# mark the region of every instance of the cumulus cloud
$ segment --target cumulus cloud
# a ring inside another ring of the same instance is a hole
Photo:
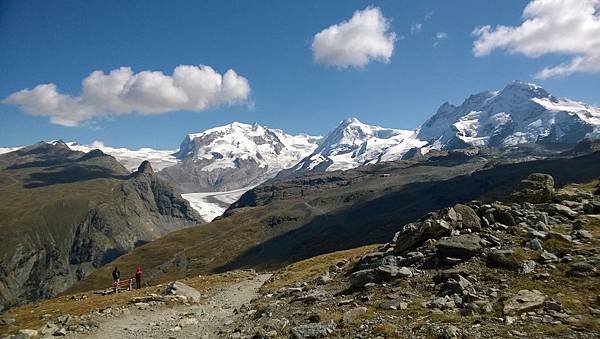
[[[313,39],[312,46],[314,60],[319,63],[344,68],[351,66],[356,67],[364,66],[372,60],[378,60],[388,63],[393,53],[396,36],[395,32],[389,32],[390,27],[389,20],[383,16],[379,8],[375,7],[368,7],[364,10],[354,12],[351,19],[331,26],[316,34]]]
[[[8,96],[2,103],[18,105],[25,113],[38,116],[48,116],[51,123],[67,126],[76,126],[86,121],[107,117],[131,113],[148,114],[158,114],[179,110],[201,111],[211,107],[240,103],[248,99],[250,91],[249,81],[230,69],[221,75],[209,66],[180,65],[175,68],[171,76],[159,71],[142,71],[135,74],[130,67],[122,67],[109,72],[95,71],[83,79],[81,94],[77,96],[60,93],[54,83],[36,85],[33,89],[24,89]]]
[[[544,78],[569,75],[578,72],[600,72],[600,0],[533,0],[525,8],[523,14],[523,22],[518,26],[504,26],[500,25],[493,28],[489,25],[476,28],[472,33],[476,38],[474,44],[473,51],[476,56],[485,56],[489,54],[495,49],[504,49],[510,53],[518,53],[530,57],[537,57],[548,54],[554,54],[571,56],[571,60],[563,64],[545,68],[535,75],[539,78]]]

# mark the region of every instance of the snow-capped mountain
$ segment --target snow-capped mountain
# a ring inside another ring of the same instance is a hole
[[[158,171],[166,167],[174,165],[178,163],[178,159],[174,156],[175,150],[157,150],[150,148],[142,148],[135,150],[124,148],[117,148],[108,146],[99,141],[95,141],[89,145],[84,145],[74,142],[70,142],[66,143],[72,150],[81,151],[86,153],[94,149],[99,149],[105,153],[114,157],[126,168],[131,171],[135,171],[144,160],[149,160],[154,170]]]
[[[364,124],[355,118],[348,118],[340,123],[325,139],[322,143],[314,152],[292,168],[291,172],[324,171],[345,170],[362,165],[399,159],[411,148],[423,146],[427,143],[416,138],[417,131],[386,128]]]
[[[180,160],[179,164],[163,169],[160,174],[173,182],[185,193],[219,191],[229,191],[259,184],[275,175],[283,169],[289,168],[316,149],[321,138],[307,135],[289,135],[278,129],[272,129],[256,124],[251,125],[237,122],[227,125],[210,129],[200,133],[190,134],[185,137],[176,156]]]
[[[523,143],[573,143],[586,138],[597,138],[600,134],[600,109],[575,101],[555,97],[537,85],[516,81],[499,91],[485,92],[469,96],[459,107],[445,102],[433,116],[422,125],[418,134],[420,139],[429,141],[434,148],[455,148],[469,144],[479,146],[508,146]]]
[[[68,142],[64,143],[72,150],[87,153],[91,150],[98,149],[105,153],[114,157],[125,167],[132,172],[138,169],[139,165],[146,160],[150,161],[153,167],[157,171],[169,166],[175,165],[179,161],[173,154],[177,151],[171,150],[157,150],[149,148],[141,148],[136,150],[132,149],[107,146],[102,141],[95,141],[90,144],[80,144],[76,142]],[[23,147],[0,147],[0,154],[11,152],[19,149]],[[61,140],[54,140],[46,142],[49,144],[63,143]]]

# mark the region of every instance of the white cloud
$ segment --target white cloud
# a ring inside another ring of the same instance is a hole
[[[322,64],[336,66],[344,68],[351,66],[358,67],[366,65],[372,60],[379,60],[388,63],[393,53],[396,34],[389,31],[390,25],[388,19],[383,16],[379,8],[375,7],[368,7],[364,10],[354,12],[351,19],[331,26],[316,34],[313,39],[312,48],[315,61]]]
[[[474,44],[473,51],[476,56],[486,56],[495,49],[504,49],[511,53],[518,53],[530,57],[537,57],[548,54],[566,55],[573,57],[569,62],[551,67],[546,67],[535,75],[539,78],[544,78],[569,75],[578,72],[600,72],[600,0],[533,0],[525,8],[523,14],[523,22],[518,26],[504,26],[500,25],[493,28],[489,25],[476,28],[472,33],[476,38]]]
[[[410,27],[410,34],[413,35],[422,31],[423,25],[422,23],[412,23]]]
[[[436,47],[440,44],[442,40],[444,40],[448,38],[448,34],[445,32],[437,32],[435,37],[435,41],[433,44],[434,47]]]
[[[175,68],[172,75],[166,75],[159,71],[142,71],[136,74],[128,67],[123,67],[111,71],[107,74],[101,71],[95,71],[83,79],[81,94],[77,96],[60,93],[54,83],[38,85],[32,89],[25,89],[14,93],[4,99],[3,103],[18,105],[23,111],[32,115],[50,117],[50,122],[66,126],[76,126],[89,120],[131,113],[148,114],[158,114],[179,110],[201,111],[211,107],[239,103],[248,99],[250,91],[248,80],[230,69],[221,75],[209,66],[201,65],[197,66],[181,65]]]

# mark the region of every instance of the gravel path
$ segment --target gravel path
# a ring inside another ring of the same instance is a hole
[[[226,287],[221,290],[201,304],[189,306],[151,306],[143,310],[132,307],[128,313],[122,315],[118,318],[107,319],[99,323],[99,328],[92,333],[84,335],[70,335],[71,338],[197,338],[217,338],[228,337],[230,331],[222,331],[224,327],[231,324],[235,318],[234,310],[249,302],[257,295],[257,291],[271,275],[263,274]]]

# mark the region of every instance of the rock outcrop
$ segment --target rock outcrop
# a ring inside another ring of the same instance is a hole
[[[165,181],[156,177],[149,163],[144,162],[136,173],[131,174],[112,157],[97,150],[86,154],[72,151],[65,145],[41,143],[0,156],[0,186],[5,193],[1,199],[0,217],[3,221],[0,233],[3,239],[11,239],[0,251],[0,309],[19,304],[53,296],[63,291],[95,270],[125,253],[168,232],[200,223],[200,218],[184,199]],[[128,277],[136,267],[121,267],[122,277]]]

